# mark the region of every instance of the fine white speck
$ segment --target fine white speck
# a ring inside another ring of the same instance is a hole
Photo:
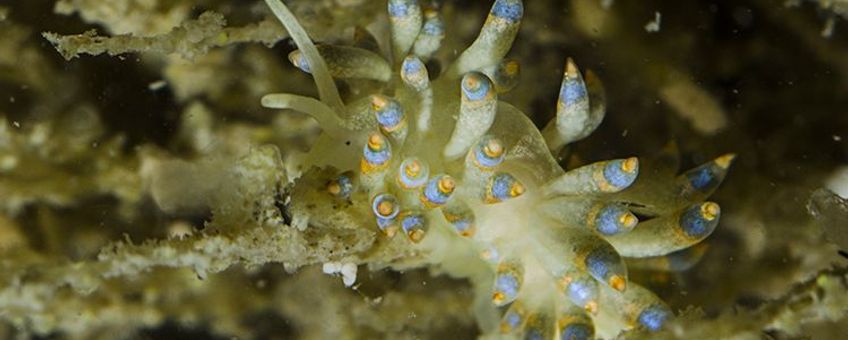
[[[844,166],[837,169],[826,179],[825,183],[825,187],[841,197],[848,198],[848,166]]]
[[[323,264],[322,270],[325,274],[332,275],[341,274],[343,283],[346,287],[350,287],[355,283],[358,269],[356,264],[352,263],[328,262]]]
[[[168,84],[163,80],[159,80],[153,82],[148,85],[148,89],[152,91],[155,91],[163,88]]]
[[[334,274],[338,272],[339,270],[339,263],[335,262],[328,262],[323,264],[322,269],[323,273],[328,274]]]
[[[344,285],[348,287],[352,286],[356,280],[357,272],[357,266],[353,263],[345,263],[341,268],[341,272],[343,280]]]
[[[660,12],[655,12],[654,20],[647,23],[644,27],[645,31],[649,33],[653,33],[661,31],[660,30],[661,20],[661,16]]]

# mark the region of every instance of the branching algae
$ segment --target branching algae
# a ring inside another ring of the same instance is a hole
[[[524,10],[521,0],[495,0],[477,39],[436,77],[424,64],[437,50],[445,33],[437,3],[411,0],[389,0],[390,47],[380,51],[378,41],[365,30],[358,30],[351,46],[315,45],[287,7],[279,0],[265,0],[299,48],[288,56],[294,65],[313,76],[321,100],[290,94],[270,94],[261,99],[264,107],[305,112],[318,120],[323,132],[303,162],[307,170],[292,192],[293,225],[301,229],[316,225],[352,222],[380,230],[384,234],[383,247],[407,247],[444,272],[470,278],[480,294],[474,309],[485,333],[541,338],[582,339],[614,335],[621,329],[641,328],[658,331],[674,314],[655,294],[629,280],[624,258],[648,259],[674,269],[679,253],[709,236],[719,222],[720,208],[716,203],[704,201],[722,181],[734,155],[724,155],[675,177],[676,163],[673,156],[641,162],[635,157],[602,161],[566,171],[553,158],[564,146],[589,136],[605,116],[605,98],[602,84],[590,70],[584,74],[568,59],[557,103],[556,118],[540,131],[519,109],[498,100],[499,94],[509,91],[518,79],[519,63],[505,58],[516,36]],[[348,81],[352,99],[343,102],[334,80]],[[403,262],[390,265],[403,269]]]

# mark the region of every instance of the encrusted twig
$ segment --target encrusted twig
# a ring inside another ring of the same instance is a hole
[[[737,309],[731,312],[726,312],[716,318],[708,320],[704,319],[702,313],[694,309],[685,312],[660,333],[646,333],[640,332],[626,335],[627,339],[681,339],[714,338],[759,339],[764,332],[783,332],[798,335],[803,325],[817,322],[841,320],[848,311],[848,267],[839,267],[820,271],[806,281],[795,285],[780,298],[770,301],[755,310]]]
[[[112,55],[134,52],[152,52],[164,54],[178,54],[187,59],[191,59],[198,55],[204,54],[211,48],[223,46],[231,44],[249,42],[259,42],[270,46],[288,36],[278,23],[271,20],[266,20],[241,27],[226,27],[226,21],[221,14],[209,11],[202,14],[195,20],[188,21],[164,34],[147,37],[141,37],[130,34],[118,35],[113,37],[101,36],[94,30],[75,35],[62,35],[51,32],[46,32],[41,35],[52,43],[65,59],[70,60],[82,54],[98,55],[105,53]]]
[[[182,239],[152,241],[137,245],[127,242],[118,242],[104,249],[96,260],[73,263],[44,261],[38,264],[22,265],[3,265],[4,279],[0,287],[0,307],[6,320],[16,320],[29,327],[44,332],[51,332],[63,322],[54,319],[63,315],[70,317],[76,313],[57,313],[51,309],[55,300],[77,301],[74,305],[81,305],[80,299],[92,294],[100,295],[119,292],[121,287],[110,287],[111,280],[130,280],[145,279],[162,268],[188,268],[193,270],[197,278],[205,279],[209,273],[217,273],[236,265],[252,268],[269,263],[283,263],[287,270],[294,270],[303,266],[331,260],[355,261],[352,257],[370,248],[375,240],[374,233],[364,229],[329,232],[324,230],[301,232],[287,226],[264,226],[238,229],[228,232],[210,232]],[[96,306],[96,302],[92,300],[91,308]]]

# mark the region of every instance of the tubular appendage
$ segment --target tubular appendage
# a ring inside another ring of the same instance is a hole
[[[559,333],[559,339],[572,340],[589,340],[594,339],[595,331],[592,319],[586,315],[583,311],[574,308],[573,306],[566,305],[558,307],[558,316],[556,324],[556,328]]]
[[[673,252],[663,256],[648,257],[642,258],[627,258],[626,262],[629,268],[669,272],[683,272],[688,270],[695,266],[701,259],[709,248],[709,244],[705,242],[701,242],[689,247]]]
[[[512,303],[502,317],[499,326],[499,332],[502,334],[512,334],[517,333],[523,330],[527,315],[527,311],[522,302],[520,300]]]
[[[599,126],[605,116],[605,101],[602,84],[591,72],[587,72],[585,81],[579,70],[569,57],[566,64],[557,104],[556,117],[544,128],[543,133],[549,148],[552,152],[557,153],[563,146],[587,137]]]
[[[404,160],[399,167],[397,174],[397,182],[401,188],[408,190],[413,190],[421,188],[426,184],[429,177],[429,166],[423,161],[416,157],[409,157]]]
[[[450,139],[446,145],[443,153],[446,159],[452,160],[464,155],[471,146],[475,142],[486,133],[494,121],[497,110],[497,93],[490,79],[484,74],[477,72],[471,72],[464,76],[461,83],[460,115]]]
[[[384,185],[383,181],[389,169],[389,165],[392,159],[393,154],[391,144],[387,138],[378,131],[374,131],[369,134],[362,152],[362,156],[360,160],[360,171],[361,175],[360,182],[363,187],[368,190],[376,190],[382,188]]]
[[[382,81],[388,81],[391,76],[392,71],[389,65],[382,57],[375,53],[361,48],[347,46],[325,45],[318,45],[317,49],[321,56],[327,64],[328,71],[333,78],[342,79],[368,79]],[[300,50],[294,50],[289,55],[289,59],[292,64],[307,73],[313,73],[310,65],[305,56]]]
[[[330,135],[336,137],[341,137],[345,135],[347,131],[344,127],[344,123],[340,117],[329,107],[323,102],[313,98],[285,93],[279,94],[270,94],[266,95],[261,98],[261,104],[263,107],[277,109],[289,109],[308,114],[315,118],[321,127],[325,131]]]
[[[401,147],[406,139],[408,129],[408,125],[405,113],[403,108],[397,100],[383,95],[373,95],[371,98],[371,105],[370,109],[374,115],[379,126],[383,133],[391,137],[396,146]]]
[[[599,201],[588,200],[584,198],[558,197],[542,203],[540,210],[565,225],[590,229],[602,235],[607,236],[629,232],[638,224],[638,218],[623,205],[618,203],[610,203]]]
[[[723,181],[735,157],[732,153],[720,156],[708,162],[686,171],[676,177],[672,177],[677,171],[678,158],[676,154],[676,148],[673,147],[646,163],[646,172],[633,184],[631,189],[615,195],[617,200],[636,203],[632,208],[637,213],[649,216],[661,216],[675,213],[681,209],[693,204],[702,202],[712,194]]]
[[[627,285],[627,269],[622,259],[612,245],[596,234],[583,229],[565,227],[567,228],[553,228],[537,231],[534,237],[539,245],[533,248],[535,256],[550,274],[562,284],[567,283],[576,278],[575,272],[584,273],[592,277],[599,283],[620,291],[625,290]],[[569,244],[566,248],[557,245],[561,244]]]
[[[515,261],[508,260],[499,264],[497,268],[496,273],[492,296],[493,303],[497,306],[504,306],[516,300],[523,283],[524,272],[522,263]]]
[[[479,35],[469,48],[465,50],[447,71],[447,76],[453,78],[474,70],[478,70],[491,65],[495,65],[503,59],[511,47],[517,34],[523,14],[523,3],[519,0],[496,0],[493,5]]]
[[[338,91],[328,70],[328,67],[310,38],[307,33],[299,23],[296,18],[282,1],[278,0],[265,0],[265,2],[286,29],[298,47],[302,52],[311,70],[322,102],[331,108],[338,112],[343,111],[344,105]]]
[[[548,308],[544,308],[540,311],[537,311],[529,315],[524,326],[524,339],[552,339],[555,331],[553,318],[550,314],[550,311],[546,310]]]
[[[663,302],[653,293],[637,284],[631,284],[625,292],[621,293],[607,290],[602,293],[601,305],[609,306],[610,310],[615,311],[625,322],[630,327],[637,327],[646,329],[652,331],[658,331],[665,325],[668,320],[674,317],[672,312],[667,305]]]
[[[569,171],[545,185],[543,189],[546,196],[570,195],[581,195],[619,192],[629,187],[635,181],[639,171],[639,163],[637,158],[631,156],[631,158],[597,162]]]
[[[352,171],[347,171],[337,176],[333,179],[328,182],[326,188],[327,192],[334,196],[345,200],[349,200],[352,194],[356,189],[356,183],[354,179],[354,175]]]
[[[408,52],[415,42],[422,28],[423,18],[422,10],[417,0],[388,0],[388,12],[391,25],[391,34],[393,59],[397,62],[406,56]]]
[[[729,168],[736,156],[735,154],[730,153],[718,157],[711,161],[689,170],[678,177],[677,181],[682,189],[682,194],[687,200],[692,201],[703,200],[714,192],[721,183],[726,175]]]
[[[420,211],[415,210],[403,213],[400,219],[401,228],[411,242],[416,243],[421,242],[426,235],[429,229],[429,222],[425,214]]]
[[[440,174],[432,177],[425,185],[422,189],[419,197],[421,202],[425,207],[432,208],[439,207],[445,205],[452,196],[456,188],[456,180],[450,176],[445,174]]]
[[[605,241],[598,239],[597,246],[588,242],[589,246],[577,252],[578,256],[583,261],[579,263],[593,278],[617,291],[624,291],[627,286],[627,270],[623,260],[612,246]]]
[[[413,46],[412,50],[415,55],[421,58],[428,59],[441,47],[441,43],[445,35],[445,28],[439,10],[434,8],[424,8],[424,22],[421,30]]]
[[[483,201],[488,204],[500,203],[520,196],[525,192],[526,188],[523,184],[514,177],[508,173],[499,172],[492,175],[489,179],[484,190]]]
[[[376,218],[376,222],[380,230],[384,232],[387,236],[392,237],[397,232],[398,228],[396,219],[400,210],[400,205],[398,199],[392,195],[387,193],[383,193],[376,196],[372,199],[372,211]]]
[[[415,56],[410,55],[402,62],[400,74],[401,78],[405,84],[415,89],[418,94],[420,102],[420,108],[416,128],[421,136],[429,130],[431,113],[433,102],[433,93],[430,84],[428,72],[423,62]]]
[[[640,223],[638,227],[629,233],[622,234],[609,237],[608,240],[617,250],[621,255],[629,257],[648,257],[665,255],[691,246],[701,241],[713,232],[718,223],[720,215],[720,208],[717,203],[709,202],[695,204],[685,208],[678,212],[667,216],[662,216]]]
[[[463,179],[467,186],[474,188],[477,191],[488,189],[488,182],[494,173],[495,169],[504,161],[506,154],[505,147],[501,141],[491,135],[484,135],[468,152],[465,161],[465,169]],[[488,191],[483,193],[484,197],[489,196],[493,193]]]
[[[600,288],[597,281],[589,275],[583,272],[573,269],[561,275],[558,279],[558,287],[573,305],[583,308],[587,313],[594,314],[598,312],[598,303],[600,296]]]
[[[476,226],[474,213],[465,202],[455,200],[442,209],[442,212],[445,218],[454,228],[458,234],[464,237],[470,237],[474,235],[476,231]]]

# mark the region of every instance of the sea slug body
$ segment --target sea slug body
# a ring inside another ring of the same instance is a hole
[[[719,204],[705,201],[723,180],[732,161],[730,153],[673,178],[658,178],[662,172],[644,171],[638,158],[628,157],[591,163],[565,171],[552,156],[569,144],[587,137],[599,126],[606,112],[604,87],[592,72],[582,73],[572,59],[566,59],[562,83],[556,103],[556,117],[540,131],[521,111],[497,98],[514,87],[520,74],[518,61],[505,58],[517,34],[525,10],[521,0],[495,0],[477,39],[438,75],[425,66],[439,46],[446,28],[438,5],[429,1],[389,0],[387,7],[391,47],[374,53],[354,46],[315,45],[288,9],[280,0],[265,0],[299,47],[289,58],[296,67],[314,76],[320,99],[273,93],[261,99],[265,107],[294,110],[314,116],[324,130],[305,159],[304,168],[337,168],[338,176],[327,184],[328,199],[342,197],[351,201],[350,210],[362,209],[361,227],[381,232],[384,242],[402,242],[427,257],[421,265],[442,266],[448,274],[468,277],[486,303],[475,306],[483,332],[532,338],[590,339],[596,336],[613,336],[623,329],[658,330],[675,315],[657,296],[629,279],[624,258],[655,259],[694,246],[710,235],[719,223]],[[333,81],[350,81],[349,86],[363,86],[343,101]],[[309,222],[319,223],[324,216],[313,216]],[[459,247],[470,251],[443,251]],[[351,78],[370,80],[364,84]],[[406,237],[392,237],[400,231]]]

